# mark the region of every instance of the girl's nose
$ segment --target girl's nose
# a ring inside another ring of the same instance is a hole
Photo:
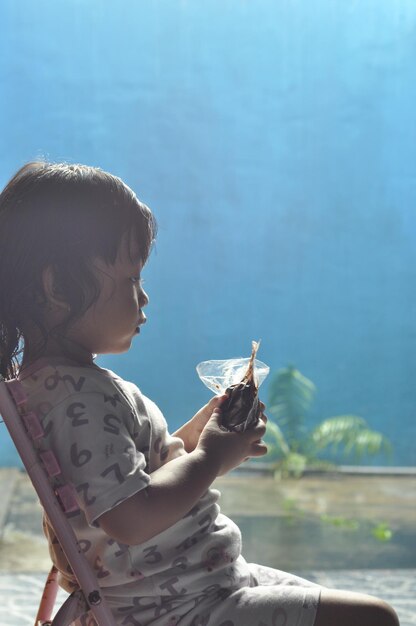
[[[141,290],[139,296],[139,300],[140,306],[141,308],[145,306],[149,303],[149,298],[147,293],[142,289]]]

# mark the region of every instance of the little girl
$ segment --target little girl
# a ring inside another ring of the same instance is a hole
[[[214,480],[250,458],[264,455],[265,414],[254,431],[223,432],[219,420],[224,396],[216,396],[171,436],[159,408],[134,384],[93,363],[96,355],[127,352],[146,321],[144,310],[149,301],[140,277],[156,236],[156,222],[149,208],[118,178],[99,169],[86,166],[32,162],[21,168],[0,195],[0,372],[7,380],[18,376],[28,396],[28,408],[40,415],[45,433],[44,445],[55,453],[67,482],[74,484],[80,510],[69,517],[81,548],[95,571],[104,594],[118,624],[136,626],[361,626],[398,626],[392,607],[372,596],[334,591],[276,569],[247,563],[241,554],[241,535],[237,526],[219,511],[220,492],[210,487]],[[77,585],[45,515],[44,528],[52,558],[60,572],[60,585],[69,592]],[[87,614],[76,623],[88,625],[96,622]]]

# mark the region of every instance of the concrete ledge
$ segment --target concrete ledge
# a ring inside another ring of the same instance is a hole
[[[311,475],[315,476],[319,475],[323,477],[337,475],[386,476],[399,476],[416,477],[416,467],[408,466],[352,466],[336,466],[328,470],[324,470],[313,468],[306,468],[303,473],[303,476]],[[272,464],[266,463],[251,463],[249,462],[233,470],[232,474],[243,474],[272,475],[274,471]]]

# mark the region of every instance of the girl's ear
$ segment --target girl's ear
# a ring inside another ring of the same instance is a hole
[[[47,305],[49,309],[56,308],[68,311],[69,308],[67,303],[63,298],[62,292],[59,287],[56,276],[56,272],[52,265],[48,265],[42,272],[42,281],[44,293],[47,301]]]

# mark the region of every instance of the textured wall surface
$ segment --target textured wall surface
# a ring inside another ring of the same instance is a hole
[[[86,1],[78,0],[3,0],[0,7],[0,185],[4,184],[21,164],[38,157],[97,165],[122,177],[155,212],[160,226],[158,242],[144,274],[150,299],[147,325],[126,354],[99,357],[98,363],[133,381],[162,408],[172,430],[189,417],[211,396],[196,377],[195,366],[200,360],[249,355],[252,339],[263,339],[259,357],[274,370],[292,363],[316,383],[318,393],[309,421],[351,412],[366,417],[371,427],[384,431],[394,442],[396,465],[415,465],[416,407],[415,365],[416,253],[416,115],[416,5],[413,1],[368,0],[345,2],[330,0],[234,0]],[[0,430],[1,462],[5,465],[18,462],[2,426]],[[267,380],[261,390],[267,402]]]

